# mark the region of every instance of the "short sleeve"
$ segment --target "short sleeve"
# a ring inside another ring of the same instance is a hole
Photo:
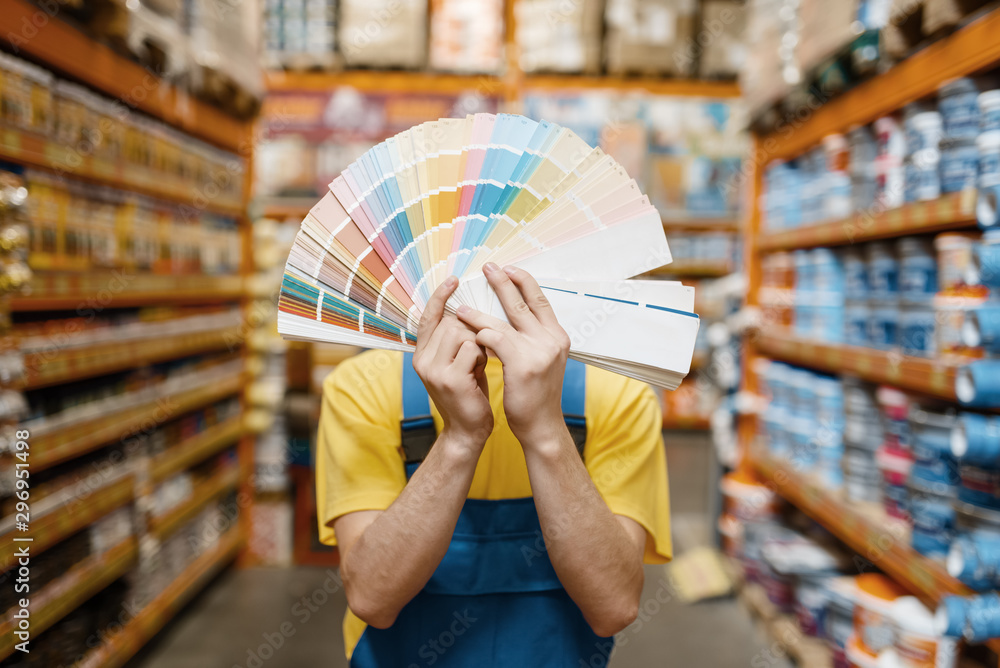
[[[650,385],[593,367],[587,367],[587,407],[588,437],[585,452],[587,468],[598,490],[613,513],[631,518],[644,527],[647,533],[645,560],[649,564],[667,563],[672,557],[667,463],[662,438],[662,418],[660,404]]]
[[[332,526],[334,520],[348,513],[366,510],[385,510],[394,502],[406,484],[405,472],[400,453],[401,386],[402,354],[383,351],[370,351],[345,360],[324,381],[316,455],[317,510],[320,538],[324,544],[337,545]]]

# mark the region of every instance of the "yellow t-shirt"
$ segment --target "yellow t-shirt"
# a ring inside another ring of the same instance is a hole
[[[327,545],[337,545],[332,522],[345,514],[366,510],[386,510],[406,485],[399,424],[402,418],[402,353],[369,350],[342,363],[325,379],[316,458],[316,481],[320,539]],[[586,370],[586,401],[587,440],[583,458],[594,484],[613,513],[631,518],[647,529],[645,563],[666,563],[672,556],[666,459],[661,436],[662,417],[657,397],[647,384],[589,366]],[[486,370],[496,425],[485,445],[472,482],[469,498],[494,500],[532,496],[523,451],[507,425],[502,406],[502,368],[498,359],[490,358]],[[366,625],[349,611],[344,619],[344,640],[349,658]],[[443,426],[441,417],[432,404],[431,408],[438,432]]]

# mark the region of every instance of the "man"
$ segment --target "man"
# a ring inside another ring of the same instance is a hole
[[[399,353],[366,352],[341,364],[325,383],[317,459],[317,485],[321,539],[338,546],[349,609],[342,629],[352,668],[405,668],[423,666],[575,668],[606,665],[614,635],[636,619],[643,582],[642,563],[665,563],[671,556],[667,481],[658,399],[647,385],[567,360],[570,341],[535,280],[522,270],[488,264],[483,271],[508,316],[508,323],[462,306],[454,317],[444,307],[459,282],[452,276],[430,298],[421,320],[412,364]]]

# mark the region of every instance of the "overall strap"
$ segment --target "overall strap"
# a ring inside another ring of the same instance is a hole
[[[586,365],[574,359],[567,359],[561,399],[561,407],[565,423],[582,458],[587,435],[587,428],[585,416],[586,381]]]
[[[400,424],[401,434],[401,442],[408,474],[413,473],[409,469],[423,461],[436,439],[436,430],[430,408],[429,398],[425,386],[413,367],[413,353],[406,352],[403,361],[402,386],[403,418]]]
[[[403,418],[400,424],[401,442],[408,475],[423,461],[436,439],[436,431],[430,408],[429,398],[423,383],[412,366],[413,354],[405,352],[403,362],[402,384]],[[583,456],[587,433],[585,414],[586,382],[586,365],[570,358],[567,362],[562,391],[561,404],[564,420],[579,453]]]

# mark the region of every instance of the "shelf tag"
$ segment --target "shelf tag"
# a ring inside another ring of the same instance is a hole
[[[9,129],[4,131],[0,137],[2,137],[3,145],[4,150],[15,156],[19,156],[21,153],[21,137],[20,133]]]
[[[936,365],[933,366],[929,375],[929,382],[931,389],[935,392],[942,392],[947,391],[948,386],[946,369]]]

